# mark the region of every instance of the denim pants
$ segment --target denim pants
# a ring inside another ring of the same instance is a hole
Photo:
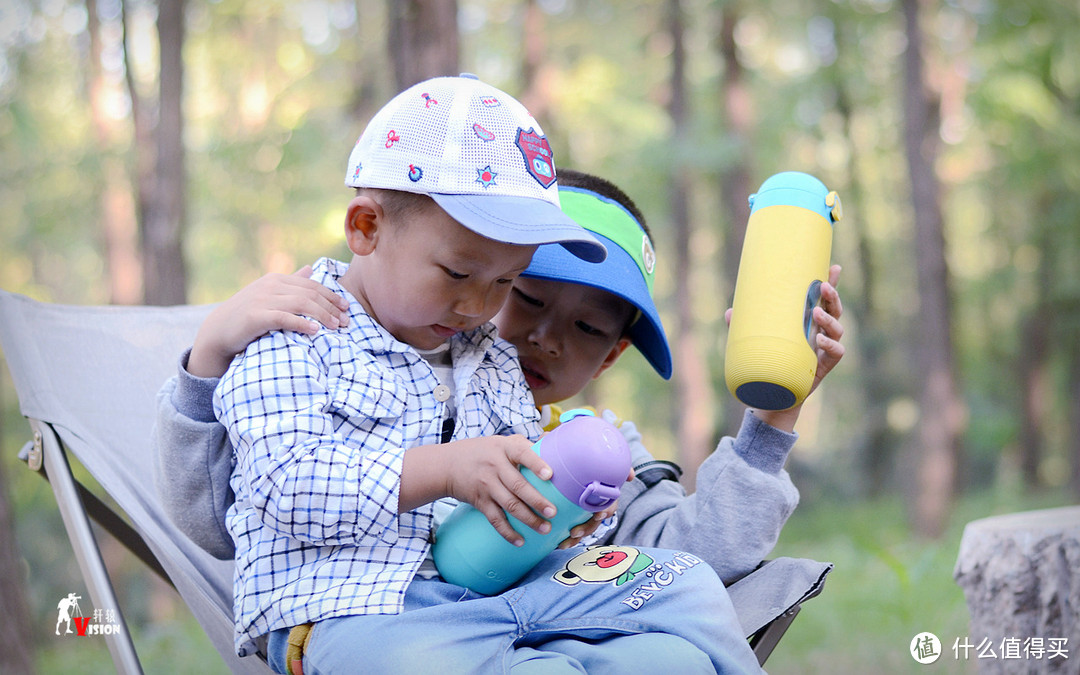
[[[707,564],[690,554],[660,549],[619,546],[600,546],[554,551],[513,588],[491,598],[438,579],[414,579],[407,591],[401,615],[365,615],[324,619],[315,624],[303,662],[305,675],[328,673],[512,673],[516,675],[563,673],[691,672],[758,673],[762,672],[744,636],[722,582]],[[287,629],[270,634],[269,660],[276,672],[284,672]]]

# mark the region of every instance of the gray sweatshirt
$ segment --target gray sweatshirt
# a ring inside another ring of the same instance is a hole
[[[662,479],[649,487],[637,477],[623,486],[618,504],[617,525],[598,542],[673,549],[692,553],[709,563],[727,584],[752,571],[773,550],[781,529],[799,501],[799,494],[783,467],[798,435],[773,428],[747,411],[737,437],[724,437],[698,470],[695,491],[688,495],[680,482]],[[209,553],[221,559],[233,558],[235,548],[225,526],[225,515],[234,498],[229,482],[233,459],[226,432],[213,414],[212,397],[218,379],[193,377],[186,370],[188,351],[180,359],[178,375],[165,383],[158,395],[157,419],[154,430],[155,482],[164,507],[178,528]],[[654,461],[633,422],[623,422],[620,428],[631,447],[635,469]]]

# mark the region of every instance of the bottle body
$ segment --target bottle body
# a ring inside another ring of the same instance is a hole
[[[556,515],[548,520],[552,526],[547,534],[541,534],[507,513],[511,525],[521,536],[524,542],[519,548],[505,540],[478,509],[467,503],[459,504],[438,528],[432,550],[434,561],[442,577],[447,581],[487,595],[496,594],[515,584],[568,537],[571,530],[614,503],[630,471],[631,461],[629,446],[619,429],[588,410],[577,409],[561,414],[559,426],[531,447],[552,468],[553,476],[546,482],[523,466],[521,473],[556,509]]]
[[[797,172],[785,172],[769,178],[751,198],[752,209],[741,254],[725,356],[725,379],[732,394],[746,405],[767,410],[784,410],[802,402],[813,383],[817,362],[816,347],[812,344],[813,326],[811,313],[820,296],[819,284],[827,278],[831,252],[833,223],[840,219],[839,198],[814,177]]]
[[[540,534],[517,519],[508,515],[512,527],[523,537],[524,545],[516,547],[501,536],[478,509],[466,503],[459,504],[439,527],[433,547],[434,560],[441,576],[447,581],[486,595],[494,595],[512,586],[568,537],[571,529],[587,521],[593,514],[567,499],[549,481],[543,481],[527,468],[522,468],[522,475],[556,506],[557,514],[549,520],[553,528],[546,534]]]

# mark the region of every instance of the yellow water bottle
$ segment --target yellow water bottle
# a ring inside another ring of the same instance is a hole
[[[808,394],[814,379],[817,362],[816,348],[810,341],[814,334],[812,312],[820,297],[820,283],[827,279],[830,262],[833,225],[841,219],[841,203],[838,195],[813,176],[798,172],[782,172],[769,177],[750,199],[751,211],[738,270],[725,356],[725,377],[728,388],[737,399],[750,407],[768,410],[784,410],[801,403]]]

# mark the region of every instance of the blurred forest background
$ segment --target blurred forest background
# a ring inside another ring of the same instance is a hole
[[[840,265],[847,356],[805,406],[789,468],[804,498],[777,551],[838,562],[824,596],[810,604],[770,663],[774,672],[850,672],[868,661],[904,670],[909,637],[941,620],[958,636],[965,630],[964,602],[949,577],[965,520],[1009,509],[1075,503],[1080,492],[1080,31],[1080,5],[1052,0],[455,0],[0,0],[0,287],[47,301],[72,304],[216,302],[268,271],[290,272],[322,255],[347,259],[341,224],[350,193],[342,184],[348,153],[370,115],[400,89],[427,76],[471,72],[519,97],[542,123],[560,165],[600,174],[626,189],[649,218],[658,253],[657,299],[675,351],[676,375],[663,383],[633,350],[583,396],[638,422],[653,452],[694,470],[722,434],[735,432],[742,411],[723,383],[724,310],[730,305],[750,193],[777,170],[814,173],[843,198],[844,218],[835,228],[834,259]],[[0,480],[0,596],[5,612],[0,672],[110,669],[104,650],[52,639],[55,600],[83,586],[47,488],[13,459],[28,434],[9,380],[3,379]],[[111,561],[139,643],[170,672],[206,672],[211,655],[177,598],[117,552]],[[862,601],[861,583],[880,589],[880,603]],[[859,633],[882,632],[881,644]]]

